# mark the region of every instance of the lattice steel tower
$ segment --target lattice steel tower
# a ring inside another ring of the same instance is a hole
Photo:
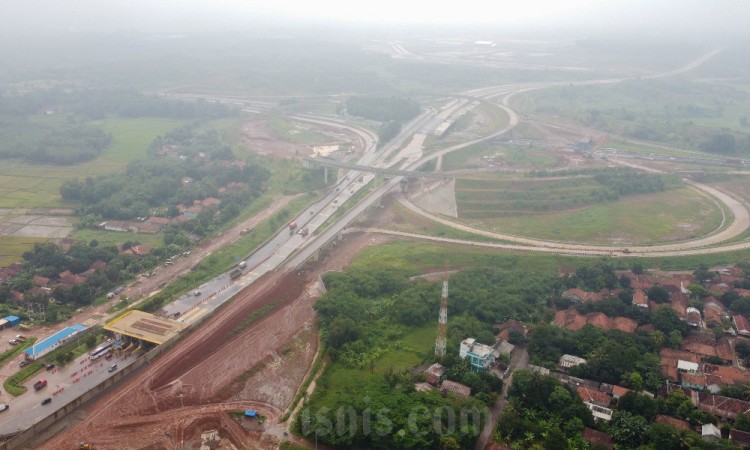
[[[447,319],[448,299],[448,263],[446,260],[442,290],[440,310],[439,315],[438,332],[435,345],[435,353],[436,357],[440,358],[444,357],[446,350]]]

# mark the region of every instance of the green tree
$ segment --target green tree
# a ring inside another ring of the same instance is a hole
[[[84,337],[83,342],[85,344],[88,349],[93,349],[96,345],[96,336],[92,334],[89,334]]]
[[[626,411],[616,411],[613,416],[610,426],[610,434],[616,443],[626,448],[636,448],[646,442],[647,438],[646,434],[649,428],[647,421],[644,417],[632,414]]]
[[[654,285],[648,289],[647,293],[648,299],[657,303],[668,303],[670,299],[670,295],[668,291],[662,286],[658,285]]]

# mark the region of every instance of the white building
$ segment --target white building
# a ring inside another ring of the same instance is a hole
[[[474,338],[469,338],[462,341],[460,345],[460,355],[461,359],[469,359],[472,370],[480,372],[488,370],[491,366],[495,364],[496,360],[499,355],[499,352],[491,347],[477,342]]]
[[[560,358],[559,362],[559,366],[564,369],[567,369],[574,366],[585,364],[586,360],[582,358],[573,355],[565,354]]]
[[[699,369],[699,364],[687,361],[682,360],[678,360],[678,364],[677,365],[678,371],[693,374],[697,374]]]

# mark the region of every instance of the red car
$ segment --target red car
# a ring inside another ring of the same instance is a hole
[[[47,385],[47,381],[48,380],[42,379],[34,383],[33,386],[35,390],[39,390],[46,386]]]

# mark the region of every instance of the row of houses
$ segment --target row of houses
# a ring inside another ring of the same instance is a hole
[[[529,369],[548,376],[553,376],[575,391],[597,420],[609,422],[614,414],[613,404],[621,397],[631,391],[624,387],[570,376],[563,372],[552,371],[542,367],[530,365]],[[739,413],[750,414],[750,402],[725,397],[707,392],[699,391],[676,384],[666,383],[656,394],[660,396],[666,396],[674,390],[681,390],[690,398],[692,403],[702,411],[716,416],[725,421],[733,421]],[[658,415],[654,418],[656,423],[665,423],[681,429],[698,431],[705,440],[718,440],[722,438],[720,429],[712,424],[704,424],[699,429],[695,429],[685,420],[665,415]],[[613,448],[611,439],[607,434],[594,430],[584,431],[584,438],[593,443],[599,443],[608,448]],[[734,443],[744,446],[750,445],[750,433],[732,429],[729,437]],[[558,367],[565,370],[573,365],[584,364],[586,360],[570,355],[563,355],[559,362]],[[642,391],[638,394],[654,397],[650,392]]]

